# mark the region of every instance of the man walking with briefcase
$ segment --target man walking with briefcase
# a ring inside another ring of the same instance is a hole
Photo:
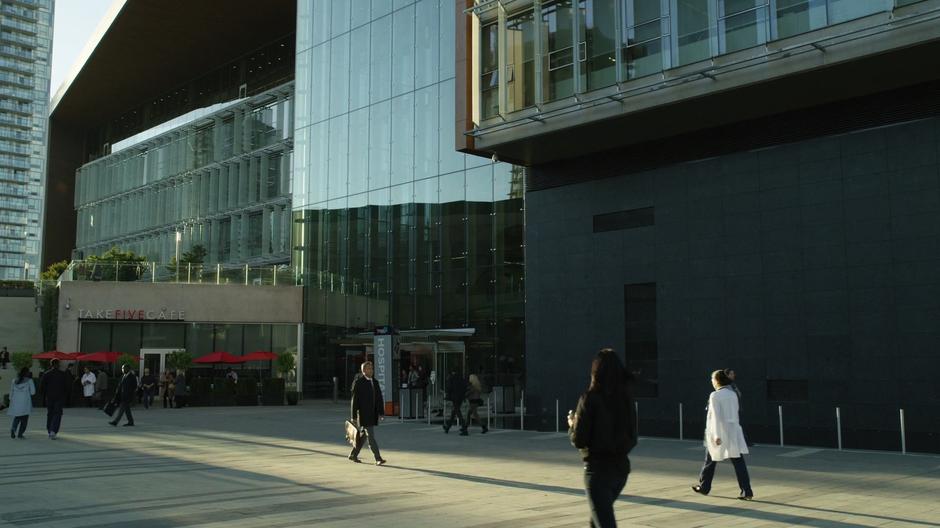
[[[356,439],[356,443],[348,458],[357,463],[361,462],[358,455],[365,441],[368,440],[370,448],[374,456],[376,465],[382,465],[387,462],[381,457],[378,444],[374,435],[374,431],[380,419],[384,418],[384,400],[377,380],[373,378],[374,371],[373,362],[365,361],[361,367],[361,374],[357,376],[353,383],[351,405],[351,420],[357,421],[360,431]]]

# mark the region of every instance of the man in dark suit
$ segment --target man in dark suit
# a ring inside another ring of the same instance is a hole
[[[126,412],[127,421],[123,426],[134,426],[134,419],[130,407],[134,400],[138,386],[138,382],[136,374],[126,364],[121,366],[123,375],[115,391],[113,401],[120,405],[116,417],[108,423],[115,427]]]
[[[373,362],[365,361],[361,367],[361,374],[357,375],[352,387],[351,412],[351,420],[357,420],[361,431],[357,439],[356,444],[348,458],[357,463],[362,461],[357,457],[364,443],[368,438],[370,448],[374,456],[376,465],[382,465],[387,462],[381,457],[378,444],[374,435],[374,430],[380,419],[384,419],[384,401],[378,381],[373,378],[374,371]]]
[[[448,377],[445,398],[445,399],[451,401],[452,405],[450,416],[443,425],[444,432],[447,434],[455,422],[455,417],[459,421],[462,427],[461,435],[468,436],[464,428],[466,423],[461,412],[461,407],[464,401],[467,390],[467,381],[454,369]]]
[[[61,423],[63,412],[69,393],[69,376],[59,368],[59,359],[51,359],[50,367],[42,376],[40,383],[40,388],[47,410],[47,431],[49,439],[56,439]]]

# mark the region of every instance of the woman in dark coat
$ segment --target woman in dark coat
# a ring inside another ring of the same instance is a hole
[[[361,462],[358,455],[367,438],[374,456],[376,465],[382,465],[387,462],[381,457],[378,444],[374,435],[374,429],[378,424],[379,420],[384,417],[384,401],[378,381],[373,378],[374,368],[372,362],[367,361],[361,365],[361,374],[356,377],[352,387],[351,412],[351,420],[357,421],[361,432],[357,438],[356,444],[348,458],[356,463]]]
[[[630,471],[629,452],[636,445],[637,437],[635,412],[629,386],[630,376],[612,349],[604,348],[598,353],[592,364],[590,385],[586,393],[581,396],[575,414],[569,413],[569,436],[573,445],[580,450],[585,466],[585,488],[591,511],[591,527],[606,528],[616,527],[613,505],[624,487]]]

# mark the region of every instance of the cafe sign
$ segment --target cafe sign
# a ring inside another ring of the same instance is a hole
[[[132,309],[122,308],[115,309],[89,310],[79,308],[79,319],[118,320],[167,320],[178,321],[185,320],[185,310],[169,310],[165,308],[158,310]]]

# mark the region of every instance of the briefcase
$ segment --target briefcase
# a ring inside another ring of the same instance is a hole
[[[354,447],[356,446],[360,433],[360,429],[356,420],[345,420],[345,432],[347,441]]]
[[[109,416],[113,415],[118,406],[118,404],[112,400],[107,403],[102,410],[105,413]]]

